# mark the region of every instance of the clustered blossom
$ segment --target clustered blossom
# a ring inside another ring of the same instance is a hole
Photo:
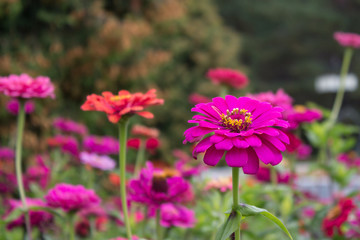
[[[259,169],[258,173],[256,175],[256,179],[263,182],[270,182],[271,180],[271,170],[267,167],[262,167],[262,165]],[[277,179],[277,183],[281,183],[285,184],[289,183],[290,179],[293,177],[289,172],[283,172],[285,173],[280,172],[276,172]]]
[[[83,142],[83,146],[86,151],[103,155],[117,154],[119,151],[119,143],[117,139],[113,137],[107,136],[96,136],[92,135],[86,137]]]
[[[70,136],[57,135],[51,138],[48,138],[47,142],[50,147],[60,147],[61,149],[64,153],[68,153],[76,157],[78,157],[79,153],[79,148],[77,139],[75,137],[71,136]]]
[[[80,154],[80,161],[85,164],[87,164],[95,168],[100,169],[105,171],[114,169],[116,165],[116,163],[113,159],[108,156],[104,155],[98,155],[94,153],[82,152]]]
[[[87,111],[101,111],[106,113],[110,122],[117,123],[124,116],[131,116],[136,114],[145,118],[153,118],[153,113],[143,110],[146,108],[151,106],[163,104],[163,99],[156,98],[156,89],[152,89],[144,94],[139,92],[132,94],[125,90],[118,91],[118,95],[114,95],[110,92],[103,92],[101,96],[94,94],[87,96],[87,100],[81,107],[82,110]]]
[[[139,179],[134,179],[129,182],[129,199],[132,201],[144,204],[152,207],[159,208],[162,204],[167,203],[178,203],[185,202],[191,200],[193,194],[192,193],[191,185],[181,177],[173,176],[167,176],[167,171],[155,169],[151,163],[147,163],[147,167],[141,170],[140,174]]]
[[[194,226],[195,224],[195,215],[194,211],[187,208],[183,206],[176,205],[169,203],[167,203],[162,205],[160,209],[161,225],[165,227],[171,227],[190,228]]]
[[[20,107],[20,103],[18,99],[13,99],[7,102],[6,107],[7,111],[13,115],[17,115],[19,112]],[[25,113],[28,114],[32,113],[35,109],[35,106],[33,102],[31,101],[26,101],[24,107]]]
[[[231,69],[223,68],[217,68],[215,69],[210,69],[207,73],[206,75],[213,83],[226,85],[234,88],[239,89],[243,88],[247,86],[249,81],[245,74],[239,71]]]
[[[214,98],[211,103],[199,104],[194,107],[192,111],[200,113],[200,115],[195,115],[189,122],[197,125],[186,130],[184,143],[191,142],[199,142],[193,150],[194,159],[199,153],[206,152],[202,161],[211,166],[215,166],[220,160],[225,153],[226,164],[232,167],[242,167],[244,174],[256,174],[259,168],[259,159],[265,164],[278,165],[282,159],[281,152],[286,150],[285,144],[289,144],[289,139],[283,131],[274,127],[288,128],[289,124],[282,118],[282,109],[278,107],[273,107],[268,103],[259,101],[246,97],[237,98],[233,96],[229,95],[224,98],[218,97]],[[212,132],[213,135],[205,137]]]
[[[334,34],[334,38],[341,46],[345,47],[360,48],[360,35],[355,33],[336,32]]]
[[[73,185],[64,183],[60,183],[53,188],[49,190],[45,197],[44,197],[48,205],[55,208],[61,208],[65,211],[77,211],[86,208],[90,207],[93,205],[98,205],[101,200],[92,189],[87,189],[81,185]]]
[[[81,135],[86,135],[88,130],[87,129],[85,125],[78,123],[69,119],[59,117],[55,119],[54,118],[53,125],[54,127],[62,132],[67,133],[75,133]]]
[[[146,150],[151,151],[153,151],[160,147],[160,143],[159,139],[155,138],[150,138],[145,141],[145,146]],[[129,138],[127,142],[127,147],[132,148],[138,150],[139,150],[140,146],[142,140],[139,138]]]
[[[7,77],[0,77],[0,92],[8,96],[16,98],[46,98],[48,97],[55,98],[54,90],[54,86],[51,82],[49,78],[44,76],[40,76],[33,78],[26,74],[19,75],[10,75]]]
[[[51,214],[45,211],[39,210],[30,210],[29,213],[31,226],[33,227],[37,227],[41,228],[46,226],[47,225],[51,222],[53,218]],[[8,203],[9,207],[7,211],[4,216],[4,218],[5,218],[10,215],[13,211],[21,207],[22,207],[22,202],[19,200],[12,199],[8,201]],[[7,229],[12,229],[16,227],[23,227],[25,223],[25,219],[23,214],[21,216],[13,220],[7,225]],[[28,207],[45,207],[47,206],[45,202],[44,201],[40,199],[26,198],[26,202]]]
[[[326,236],[329,237],[333,237],[335,233],[336,234],[342,236],[343,234],[341,227],[343,223],[347,221],[349,216],[351,212],[355,207],[355,206],[352,199],[348,198],[345,198],[340,200],[338,204],[333,208],[331,209],[323,220],[322,225],[322,229]]]

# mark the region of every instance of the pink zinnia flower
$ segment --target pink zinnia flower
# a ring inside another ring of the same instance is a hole
[[[8,173],[1,170],[0,171],[0,194],[6,195],[5,194],[13,193],[17,188],[17,184],[16,175],[12,173]]]
[[[115,237],[117,238],[113,238],[109,240],[128,240],[128,238],[123,237],[125,238],[121,237]],[[140,240],[140,238],[136,236],[132,236],[133,239],[131,240]]]
[[[57,136],[50,138],[48,138],[47,142],[50,147],[60,147],[61,149],[64,153],[68,153],[78,158],[79,152],[78,142],[76,138],[72,136],[68,136],[58,135]]]
[[[85,125],[81,124],[71,120],[59,117],[59,118],[54,119],[53,124],[54,128],[55,128],[65,133],[74,133],[82,135],[86,135],[88,130],[87,129]]]
[[[85,138],[83,142],[83,146],[86,151],[103,155],[117,154],[119,151],[119,143],[117,139],[113,137],[107,136],[96,136],[92,135]]]
[[[259,170],[256,175],[256,179],[263,182],[270,182],[271,180],[271,172],[270,168],[261,166],[259,169]],[[277,178],[277,182],[280,183],[286,184],[289,183],[291,176],[292,175],[288,172],[283,173],[277,172],[276,171]]]
[[[259,94],[248,94],[247,96],[253,99],[255,99],[261,102],[266,102],[270,103],[273,107],[281,107],[285,112],[292,109],[292,105],[293,99],[282,89],[278,89],[276,93],[270,92],[272,91],[257,93]]]
[[[217,179],[213,179],[207,182],[204,189],[205,191],[212,190],[210,189],[218,190],[221,192],[226,192],[232,190],[232,178],[231,176],[229,177],[222,177]]]
[[[159,130],[154,128],[150,128],[142,125],[134,125],[131,131],[132,135],[148,138],[155,138],[159,137]]]
[[[249,81],[245,74],[239,71],[231,69],[223,68],[218,68],[214,69],[210,69],[207,73],[206,75],[213,83],[218,84],[223,84],[234,88],[239,89],[243,88],[247,86]]]
[[[195,215],[194,211],[187,208],[183,206],[176,205],[169,203],[161,205],[160,211],[161,221],[160,220],[161,225],[168,228],[171,227],[190,228],[194,227],[195,223]]]
[[[311,155],[312,151],[312,147],[309,145],[305,144],[301,144],[297,149],[297,158],[301,160],[306,159]]]
[[[351,151],[347,153],[342,153],[337,157],[338,161],[344,163],[347,167],[351,168],[352,167],[360,167],[360,158],[355,151]]]
[[[114,95],[110,92],[103,92],[101,96],[94,94],[87,96],[87,100],[81,107],[82,110],[87,111],[101,111],[106,113],[110,122],[116,123],[124,116],[131,116],[136,114],[145,118],[153,118],[152,112],[144,111],[145,108],[156,105],[162,105],[165,101],[162,99],[156,99],[156,90],[152,89],[144,94],[139,92],[132,94],[125,90],[118,91],[118,95]]]
[[[37,155],[36,160],[36,165],[29,167],[26,172],[25,177],[27,184],[33,183],[37,183],[42,189],[46,189],[47,186],[50,180],[51,175],[50,168],[46,166],[42,157]]]
[[[92,189],[87,189],[81,185],[74,185],[63,183],[59,183],[54,188],[50,189],[44,198],[49,206],[56,208],[61,208],[65,211],[77,211],[82,209],[87,208],[93,205],[98,205],[101,200]]]
[[[336,32],[334,34],[334,38],[341,46],[345,47],[360,48],[360,35],[355,33]]]
[[[22,74],[20,75],[10,75],[7,77],[0,77],[0,92],[6,95],[11,97],[26,98],[46,98],[48,97],[55,98],[54,87],[49,78],[44,76],[40,76],[33,78],[26,74]]]
[[[156,138],[150,138],[146,140],[145,144],[145,148],[150,152],[156,150],[160,145],[160,141]],[[132,148],[138,150],[139,150],[141,141],[143,141],[139,138],[129,138],[127,142],[127,147]]]
[[[6,106],[8,112],[12,114],[13,115],[17,115],[19,111],[20,105],[19,100],[17,99],[13,99],[9,101]],[[28,114],[32,113],[35,109],[35,106],[33,102],[31,101],[26,101],[25,104],[25,113]]]
[[[322,113],[320,110],[316,109],[309,109],[304,106],[300,105],[297,105],[293,107],[293,108],[287,115],[287,120],[289,121],[290,125],[291,128],[294,129],[298,127],[298,125],[304,122],[308,122],[309,123],[313,122],[322,118]]]
[[[194,93],[189,96],[189,101],[190,103],[195,105],[201,103],[206,103],[211,101],[211,99],[205,96],[195,93]]]
[[[104,155],[98,155],[94,153],[82,152],[80,154],[80,161],[85,164],[87,164],[95,168],[97,168],[103,170],[111,170],[115,168],[116,164],[116,163],[113,159],[108,156]]]
[[[37,227],[42,228],[48,225],[51,223],[53,218],[51,214],[45,211],[39,210],[30,210],[29,212],[30,218],[30,222],[32,227]],[[4,215],[4,219],[5,218],[9,215],[15,210],[22,207],[22,202],[19,200],[16,200],[12,199],[8,201],[9,207],[6,214]],[[23,227],[25,223],[24,215],[21,215],[21,216],[13,220],[7,225],[7,229],[12,229],[16,227]],[[28,207],[46,207],[46,204],[41,199],[37,199],[27,198],[26,201]]]
[[[180,177],[174,176],[167,176],[167,172],[163,170],[154,169],[153,165],[149,161],[147,164],[147,168],[142,169],[140,173],[139,179],[134,179],[129,182],[129,199],[132,201],[141,203],[152,207],[159,208],[161,204],[168,203],[172,203],[189,201],[192,196],[192,190],[190,185],[187,181]]]
[[[206,152],[203,159],[206,164],[214,167],[220,160],[225,153],[226,163],[231,167],[242,167],[245,174],[256,174],[259,168],[259,159],[266,164],[276,165],[280,163],[282,159],[281,152],[286,150],[285,144],[289,144],[289,139],[283,131],[274,127],[288,128],[289,124],[282,119],[282,109],[278,107],[272,107],[270,103],[261,102],[245,97],[237,98],[228,94],[224,99],[220,97],[214,98],[212,102],[204,104],[198,104],[191,110],[202,115],[196,115],[188,122],[198,124],[186,130],[184,143],[200,141],[193,150],[194,159],[199,153]],[[214,133],[210,136],[205,136]]]
[[[13,160],[15,157],[15,153],[13,149],[6,147],[0,147],[0,160]]]

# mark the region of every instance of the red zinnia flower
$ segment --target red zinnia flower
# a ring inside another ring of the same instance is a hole
[[[147,111],[144,111],[145,108],[150,106],[163,104],[164,100],[156,98],[156,89],[151,89],[145,94],[139,92],[132,94],[125,90],[118,91],[118,95],[114,95],[110,92],[103,92],[101,96],[94,94],[87,96],[87,100],[81,107],[82,110],[87,111],[102,111],[106,113],[110,122],[117,123],[124,115],[129,116],[137,114],[145,118],[153,118],[153,114]]]
[[[334,231],[337,231],[337,234],[341,236],[344,233],[341,231],[341,227],[344,222],[346,222],[350,213],[355,207],[355,206],[352,199],[348,198],[343,198],[345,199],[341,199],[337,205],[329,211],[327,215],[324,219],[322,223],[322,229],[326,236],[330,237],[334,236]]]
[[[266,164],[276,165],[280,163],[282,159],[281,152],[286,150],[285,144],[289,144],[289,139],[283,131],[274,127],[280,127],[285,128],[290,125],[282,119],[282,109],[278,107],[272,107],[270,103],[261,102],[245,97],[237,98],[228,94],[225,99],[220,97],[216,97],[209,103],[195,105],[197,106],[191,110],[202,115],[196,115],[188,122],[198,124],[186,130],[184,143],[189,142],[196,142],[200,141],[193,150],[194,159],[200,153],[205,152],[203,161],[210,166],[215,166],[226,152],[225,162],[231,167],[242,167],[245,174],[256,174],[259,168],[259,159]],[[210,137],[206,135],[213,133]]]
[[[246,87],[248,84],[248,79],[245,74],[239,71],[231,69],[222,68],[218,68],[216,69],[211,69],[208,71],[206,76],[214,83],[217,84],[222,84],[239,89]]]

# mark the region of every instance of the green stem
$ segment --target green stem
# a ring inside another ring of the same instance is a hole
[[[126,228],[127,236],[129,240],[132,240],[132,236],[130,222],[128,211],[127,203],[126,190],[126,151],[127,137],[128,119],[122,119],[119,123],[119,156],[120,178],[120,189],[122,205],[125,224]]]
[[[23,101],[19,101],[20,103],[18,116],[17,127],[16,149],[16,157],[15,161],[16,175],[18,186],[19,193],[24,211],[25,211],[24,216],[25,214],[25,223],[27,235],[27,240],[31,240],[32,237],[31,234],[30,218],[29,215],[26,201],[26,197],[23,183],[22,172],[22,165],[21,161],[22,155],[22,143],[25,121],[25,114],[24,105]]]
[[[329,121],[327,125],[327,130],[331,130],[335,123],[338,117],[340,109],[342,104],[345,91],[346,79],[346,78],[349,68],[351,61],[353,50],[352,48],[348,47],[345,50],[341,69],[340,78],[340,83],[334,103],[331,114],[329,118]]]
[[[134,173],[136,177],[138,175],[140,171],[143,166],[145,159],[145,143],[144,139],[140,139],[140,144],[139,149],[137,155],[135,169]]]
[[[270,174],[271,182],[273,186],[276,186],[278,182],[277,181],[277,172],[275,168],[273,167],[271,167],[270,170]]]
[[[220,92],[220,97],[225,98],[225,97],[228,93],[228,87],[224,85],[221,85]]]
[[[160,214],[160,209],[157,209],[156,212],[156,226],[157,240],[162,240],[162,228],[160,224],[161,217]]]
[[[73,213],[69,213],[68,227],[69,235],[69,240],[75,240],[75,214]]]
[[[233,201],[233,212],[239,205],[239,168],[235,167],[232,167],[232,183]],[[235,231],[235,240],[239,240],[241,239],[240,228],[241,224],[240,223],[238,230]]]

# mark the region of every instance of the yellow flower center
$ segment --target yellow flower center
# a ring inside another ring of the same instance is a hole
[[[341,211],[341,210],[340,206],[335,206],[334,208],[329,211],[326,217],[328,219],[332,220],[336,218],[340,215]]]
[[[227,110],[227,114],[221,113],[223,114],[220,114],[221,119],[220,121],[222,125],[223,126],[235,132],[239,132],[243,130],[247,130],[252,123],[252,117],[251,113],[247,110],[245,109],[241,109],[235,108],[231,110],[233,111]]]
[[[294,108],[296,112],[301,113],[305,113],[307,109],[305,106],[301,105],[295,105]]]
[[[119,101],[125,99],[129,99],[131,96],[131,94],[128,94],[124,95],[118,95],[111,97],[111,100],[114,101]]]

